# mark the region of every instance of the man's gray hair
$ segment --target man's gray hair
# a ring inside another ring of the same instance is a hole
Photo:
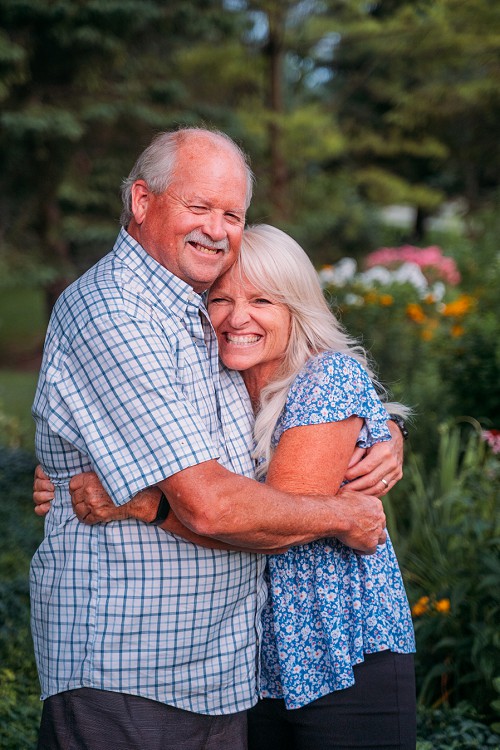
[[[178,151],[181,145],[190,138],[203,136],[222,146],[231,148],[240,160],[246,173],[247,181],[246,201],[245,210],[249,206],[253,190],[254,176],[250,166],[248,157],[242,149],[226,134],[218,130],[212,130],[207,128],[185,127],[175,131],[163,132],[156,135],[148,147],[141,153],[129,175],[123,182],[121,191],[123,207],[120,219],[121,225],[126,229],[132,218],[132,187],[135,181],[141,179],[145,181],[150,191],[157,195],[163,193],[171,183],[176,164]]]

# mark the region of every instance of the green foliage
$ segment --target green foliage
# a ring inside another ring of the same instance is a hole
[[[485,750],[489,748],[493,750],[500,750],[500,737],[489,729],[479,718],[472,707],[465,703],[454,709],[445,709],[441,708],[436,710],[420,709],[418,714],[417,735],[417,750]]]
[[[470,416],[491,429],[500,426],[500,327],[500,256],[498,252],[498,210],[496,206],[482,216],[482,225],[475,221],[473,237],[449,235],[440,235],[444,255],[457,261],[462,277],[455,287],[445,280],[438,296],[433,285],[439,278],[440,266],[426,270],[429,276],[426,288],[421,289],[412,282],[399,280],[389,265],[382,267],[385,277],[368,279],[363,264],[347,278],[337,277],[337,266],[324,268],[320,273],[330,302],[349,332],[361,341],[374,359],[381,381],[390,389],[392,396],[415,409],[412,449],[424,458],[427,466],[433,465],[437,448],[438,426],[452,417]]]
[[[23,448],[30,451],[33,449],[34,441],[35,425],[31,413],[31,407],[33,402],[37,380],[37,374],[33,372],[17,372],[13,370],[0,370],[0,444],[12,448]]]
[[[31,499],[34,459],[31,454],[0,447],[0,498],[2,522],[2,549],[0,553],[0,665],[0,746],[5,750],[16,750],[35,747],[37,730],[41,708],[38,683],[30,634],[28,573],[30,560],[42,535],[42,522],[32,511]]]
[[[431,212],[438,201],[460,195],[466,197],[469,207],[476,210],[496,189],[499,163],[496,142],[500,112],[499,83],[500,17],[497,5],[488,0],[423,2],[347,3],[332,0],[327,4],[331,9],[330,30],[339,34],[339,43],[333,49],[331,58],[333,102],[347,145],[347,157],[371,200],[387,203],[406,202]]]
[[[28,0],[22,3],[0,0],[0,157],[3,167],[0,183],[0,213],[3,229],[0,268],[34,268],[47,288],[66,283],[109,249],[120,210],[118,188],[137,154],[156,131],[184,124],[211,124],[229,132],[249,151],[259,181],[249,220],[276,222],[301,240],[316,262],[333,262],[347,252],[355,257],[377,244],[380,225],[372,206],[401,201],[432,214],[447,197],[466,196],[469,209],[479,210],[498,188],[499,164],[495,147],[500,115],[498,51],[500,44],[498,9],[488,0],[378,3],[288,0],[280,3],[257,0],[223,4],[218,0],[137,0],[76,3],[71,1]]]
[[[471,425],[467,428],[449,425],[441,425],[439,450],[435,466],[431,471],[425,469],[418,457],[411,455],[404,479],[390,499],[391,529],[413,610],[418,650],[417,670],[419,701],[426,706],[445,704],[455,706],[465,699],[491,720],[499,715],[493,702],[495,698],[494,680],[500,675],[500,641],[498,627],[500,616],[500,457],[492,452],[482,438],[479,425]]]

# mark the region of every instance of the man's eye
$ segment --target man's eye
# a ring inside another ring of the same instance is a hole
[[[229,212],[225,214],[227,219],[231,222],[237,224],[243,223],[245,218],[241,215],[236,213],[234,213]]]
[[[190,210],[194,212],[195,213],[201,213],[206,211],[207,209],[206,207],[198,205],[192,205],[188,207],[191,209]]]

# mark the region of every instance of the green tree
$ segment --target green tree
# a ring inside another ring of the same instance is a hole
[[[337,36],[330,55],[332,107],[337,116],[348,146],[349,160],[358,183],[369,200],[382,205],[395,202],[407,203],[418,208],[416,234],[421,235],[424,217],[440,206],[444,199],[464,198],[470,211],[476,210],[497,190],[500,153],[496,143],[500,124],[500,7],[488,0],[439,0],[412,2],[397,0],[369,3],[332,0],[328,3],[331,34]]]
[[[217,1],[199,0],[168,2],[157,0],[88,0],[84,2],[41,0],[0,0],[0,95],[3,104],[0,119],[0,158],[4,167],[0,181],[0,221],[2,226],[3,254],[13,266],[24,271],[33,259],[44,280],[50,281],[51,298],[58,294],[67,281],[97,258],[115,235],[119,211],[118,187],[135,157],[155,132],[198,117],[185,109],[185,93],[172,62],[176,51],[201,38],[227,34],[228,23]]]

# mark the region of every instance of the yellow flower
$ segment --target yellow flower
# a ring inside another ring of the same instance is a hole
[[[419,324],[423,323],[426,319],[425,313],[419,304],[415,303],[410,303],[407,305],[406,312],[407,316],[413,321]]]
[[[450,611],[451,606],[450,601],[449,599],[445,598],[440,600],[436,601],[434,606],[436,610],[436,611],[440,612],[444,614],[448,614]]]
[[[412,613],[415,617],[419,617],[427,612],[429,608],[429,597],[427,596],[420,597],[420,598],[412,608]]]
[[[378,295],[374,292],[367,292],[365,296],[365,301],[369,304],[375,304],[378,300]]]
[[[394,300],[393,296],[389,294],[382,294],[379,299],[381,305],[384,306],[390,306],[393,304]]]

